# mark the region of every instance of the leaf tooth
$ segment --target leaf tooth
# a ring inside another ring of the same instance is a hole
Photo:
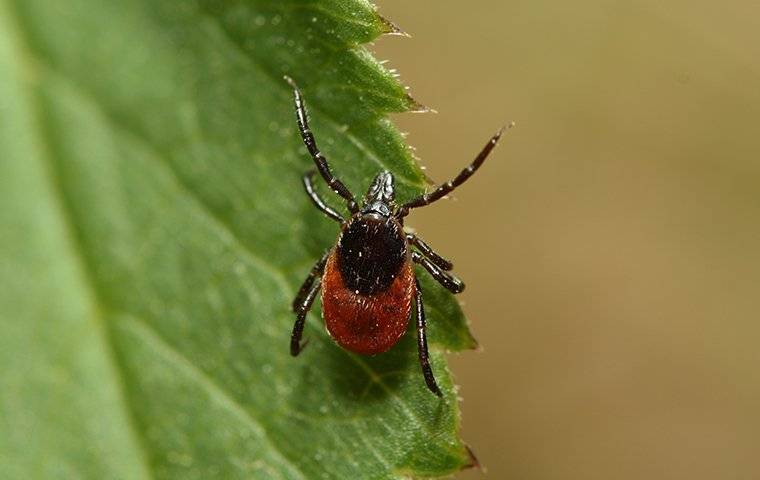
[[[464,465],[462,469],[468,469],[470,468],[481,469],[482,467],[477,457],[472,449],[469,445],[465,444],[465,447],[469,460],[468,464]]]
[[[377,19],[381,22],[382,26],[381,34],[385,35],[400,36],[408,38],[411,38],[411,34],[408,33],[402,29],[395,23],[389,20],[381,15],[377,14]]]
[[[434,109],[427,106],[418,101],[408,93],[405,96],[408,111],[412,113],[439,113]]]

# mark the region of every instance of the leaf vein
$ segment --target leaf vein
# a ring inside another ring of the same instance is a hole
[[[271,441],[265,428],[257,418],[253,415],[230,394],[201,369],[194,364],[178,350],[165,340],[161,336],[151,325],[132,314],[121,311],[120,315],[131,330],[140,337],[144,344],[154,349],[168,364],[173,365],[206,391],[212,399],[229,411],[251,428],[259,437],[266,441],[270,448],[280,459],[285,466],[297,474],[298,478],[305,479],[304,475],[294,462],[281,453],[279,448]]]

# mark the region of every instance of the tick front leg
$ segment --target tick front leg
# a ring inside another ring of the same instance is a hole
[[[397,218],[402,218],[406,216],[412,208],[416,208],[428,205],[444,197],[470,178],[484,162],[497,143],[507,127],[505,126],[494,135],[483,148],[474,161],[464,169],[453,179],[441,185],[431,192],[419,196],[400,206],[396,213]],[[513,126],[510,123],[509,127]]]
[[[416,320],[419,360],[420,364],[426,384],[430,391],[440,397],[443,396],[436,382],[429,360],[426,332],[426,322],[422,294],[422,290],[419,281],[415,278],[416,286],[416,293],[415,297],[416,309]]]
[[[446,272],[427,258],[416,252],[412,252],[412,261],[421,265],[430,273],[433,278],[450,291],[455,294],[461,293],[465,287],[464,283],[456,277]]]
[[[432,261],[435,265],[444,270],[449,271],[453,269],[453,263],[437,254],[431,247],[415,234],[411,233],[406,233],[406,237],[409,243],[418,248],[423,255]]]
[[[304,144],[312,157],[319,172],[330,188],[337,194],[346,200],[348,209],[353,213],[359,212],[359,208],[352,194],[346,186],[333,174],[326,158],[319,150],[308,123],[308,117],[305,104],[301,93],[295,83],[291,78],[286,76],[285,79],[291,86],[294,90],[294,96],[297,124]]]
[[[330,253],[328,249],[312,268],[310,272],[300,288],[292,304],[292,311],[297,312],[303,302],[304,299],[310,290],[315,278],[322,275],[327,259]]]

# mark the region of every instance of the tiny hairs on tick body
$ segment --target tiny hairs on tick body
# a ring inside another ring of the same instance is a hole
[[[303,97],[293,80],[285,77],[294,90],[296,117],[301,137],[317,167],[304,174],[303,182],[306,192],[316,207],[330,218],[340,223],[341,231],[336,243],[312,268],[291,305],[297,317],[292,332],[290,347],[291,354],[296,357],[305,345],[301,341],[306,316],[320,290],[324,320],[328,332],[341,347],[358,354],[371,355],[387,351],[397,343],[405,332],[412,313],[416,319],[419,360],[427,387],[438,396],[442,395],[434,377],[429,361],[423,293],[413,267],[414,263],[420,264],[431,276],[452,293],[464,291],[464,283],[448,272],[453,268],[452,263],[440,256],[415,234],[404,232],[403,223],[411,209],[428,205],[444,197],[464,182],[481,166],[504,132],[504,127],[491,138],[472,163],[451,180],[401,205],[396,204],[394,178],[390,172],[384,171],[377,174],[360,204],[346,186],[332,172],[326,158],[319,150],[309,126]],[[344,199],[351,216],[347,219],[325,203],[315,190],[313,182],[317,172],[335,193]]]

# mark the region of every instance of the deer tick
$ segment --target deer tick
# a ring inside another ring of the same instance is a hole
[[[316,166],[303,176],[303,184],[309,197],[316,207],[330,218],[340,223],[341,232],[334,247],[327,251],[313,267],[301,287],[291,306],[297,317],[292,331],[290,353],[296,357],[305,345],[301,341],[306,316],[320,290],[324,320],[329,333],[340,346],[355,353],[370,355],[386,352],[397,343],[406,331],[414,302],[419,362],[428,388],[437,395],[442,396],[429,363],[423,293],[412,264],[419,264],[444,287],[455,294],[464,291],[464,283],[448,272],[453,268],[452,263],[439,255],[415,234],[403,230],[404,219],[412,209],[428,205],[442,198],[466,181],[483,163],[503,133],[504,127],[492,137],[472,163],[451,180],[426,193],[400,205],[395,202],[394,176],[386,170],[377,174],[360,205],[346,186],[332,172],[326,158],[319,150],[309,126],[302,94],[292,80],[285,77],[294,90],[296,117],[301,137]],[[351,216],[346,219],[322,200],[315,190],[313,181],[317,171],[334,192],[345,200]]]

